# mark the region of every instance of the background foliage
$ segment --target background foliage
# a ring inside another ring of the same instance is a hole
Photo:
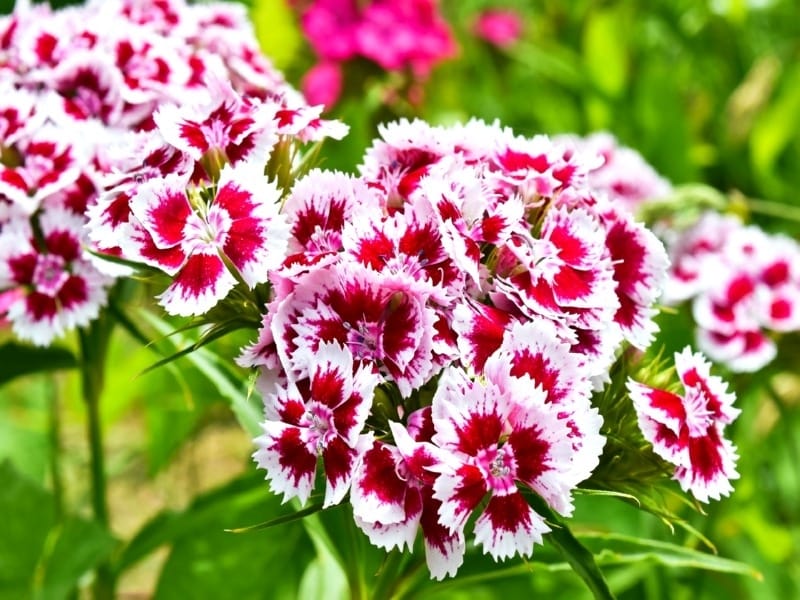
[[[280,505],[249,460],[250,445],[239,424],[251,429],[259,401],[249,397],[247,377],[214,360],[212,353],[196,353],[169,366],[140,374],[164,352],[183,345],[176,337],[143,348],[122,329],[114,334],[103,402],[112,493],[112,532],[88,520],[87,452],[81,440],[84,417],[73,370],[75,349],[67,345],[32,358],[0,331],[0,514],[7,515],[0,530],[0,598],[68,598],[89,568],[107,558],[122,575],[121,591],[165,598],[333,598],[345,593],[344,570],[364,565],[379,573],[384,556],[361,539],[353,539],[350,556],[337,556],[325,533],[348,521],[343,508],[262,531],[235,534],[225,531],[290,514],[294,507]],[[608,130],[639,151],[673,183],[700,181],[721,189],[796,206],[800,175],[800,6],[793,0],[729,0],[505,1],[524,16],[524,38],[507,50],[498,50],[470,34],[476,12],[498,3],[479,0],[443,1],[443,8],[459,40],[460,56],[436,69],[425,85],[424,101],[413,106],[398,96],[387,105],[388,90],[404,89],[402,78],[354,63],[345,96],[331,113],[351,125],[351,136],[324,148],[324,166],[353,170],[383,119],[418,115],[438,124],[471,118],[496,119],[524,134]],[[800,377],[784,363],[756,375],[732,377],[743,413],[732,433],[741,457],[734,496],[709,506],[705,517],[674,507],[716,545],[720,556],[750,564],[763,578],[703,571],[703,543],[614,498],[578,497],[574,530],[589,547],[603,550],[598,561],[620,599],[792,598],[800,596]],[[430,585],[424,575],[401,583],[399,591],[410,597],[490,599],[515,594],[586,598],[589,593],[550,547],[537,548],[533,562],[492,565],[471,555],[456,581]],[[248,6],[265,50],[295,85],[314,60],[292,12],[282,0],[255,0]],[[692,340],[686,314],[662,316],[663,342],[673,350]],[[684,555],[631,541],[626,535],[685,543]],[[762,215],[755,218],[766,228],[800,234],[799,223]],[[155,339],[169,326],[132,316]],[[786,339],[782,351],[790,366],[800,350],[797,340]],[[225,340],[217,350],[230,357],[244,340]],[[64,480],[52,477],[54,461]]]

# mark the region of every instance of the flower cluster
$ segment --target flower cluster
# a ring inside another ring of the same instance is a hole
[[[266,418],[255,456],[275,491],[306,502],[314,488],[319,463],[325,478],[324,507],[340,502],[349,491],[355,521],[375,545],[388,549],[412,545],[418,530],[422,530],[430,573],[437,578],[455,574],[464,557],[467,523],[475,513],[474,541],[496,559],[529,555],[550,527],[525,498],[535,493],[562,516],[572,512],[572,490],[592,473],[603,450],[602,418],[590,400],[593,386],[601,385],[624,339],[640,348],[648,347],[654,331],[653,310],[667,266],[665,249],[653,234],[587,181],[600,158],[540,136],[525,139],[497,126],[476,121],[452,128],[434,127],[420,121],[390,123],[366,154],[358,177],[315,169],[296,182],[282,208],[290,231],[284,263],[269,274],[273,294],[257,341],[244,350],[239,363],[260,368]]]
[[[307,73],[303,86],[304,93],[311,101],[334,105],[341,89],[342,64],[361,57],[388,71],[410,70],[414,77],[426,77],[435,64],[454,55],[456,48],[449,26],[438,12],[436,0],[414,0],[406,2],[395,2],[391,0],[371,0],[367,2],[352,0],[314,0],[303,7],[301,17],[302,29],[320,62]]]
[[[727,385],[718,377],[710,374],[710,364],[698,353],[693,353],[688,347],[675,355],[675,367],[685,391],[681,396],[665,390],[654,388],[632,380],[627,384],[645,439],[651,443],[656,454],[675,466],[674,477],[685,491],[689,491],[700,501],[707,502],[709,498],[717,499],[733,491],[729,480],[739,478],[735,468],[736,450],[732,443],[724,437],[724,427],[735,419],[740,411],[733,407],[734,395],[727,391]]]
[[[17,336],[43,346],[73,327],[87,325],[100,311],[117,271],[87,254],[86,222],[92,218],[91,243],[102,252],[131,256],[179,275],[180,282],[166,295],[165,304],[173,306],[170,298],[178,298],[184,315],[193,297],[203,311],[233,283],[221,275],[223,257],[237,266],[246,282],[255,283],[256,263],[281,242],[268,210],[250,205],[240,197],[257,190],[226,186],[224,174],[213,209],[192,219],[188,205],[202,203],[198,198],[171,196],[171,203],[158,205],[158,198],[179,189],[182,194],[187,180],[196,183],[219,179],[222,165],[252,161],[262,172],[274,146],[289,139],[317,140],[329,134],[341,137],[345,129],[319,119],[321,107],[310,108],[260,52],[242,6],[228,3],[189,5],[182,0],[151,2],[97,0],[84,6],[54,11],[47,6],[22,3],[13,14],[0,19],[0,292],[15,290],[7,313]],[[151,231],[159,209],[169,211],[171,231]],[[213,294],[202,295],[194,278],[211,278],[217,272]],[[140,185],[168,173],[171,183]],[[176,240],[184,228],[193,232],[181,245]]]
[[[723,363],[734,372],[754,372],[767,364],[776,356],[775,334],[800,330],[800,246],[789,237],[768,234],[754,225],[745,226],[736,217],[707,212],[693,226],[674,237],[669,246],[672,263],[663,301],[674,303],[691,300],[692,312],[697,328],[697,344],[713,360]]]

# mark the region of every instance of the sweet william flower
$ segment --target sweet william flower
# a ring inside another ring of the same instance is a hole
[[[38,227],[42,236],[35,235],[28,220],[15,220],[2,226],[0,241],[0,290],[16,290],[8,307],[7,318],[12,324],[14,333],[20,338],[41,346],[46,346],[72,328],[86,325],[99,314],[100,308],[105,302],[110,279],[98,272],[83,254],[84,235],[82,218],[62,208],[50,208],[38,217]]]
[[[271,327],[283,368],[296,376],[303,376],[313,364],[313,357],[321,343],[336,342],[349,348],[355,358],[369,364],[387,380],[396,384],[401,395],[407,397],[430,378],[438,370],[433,358],[433,343],[436,314],[427,304],[428,297],[412,288],[403,280],[378,273],[352,260],[343,260],[313,271],[301,279],[293,290],[280,300]]]
[[[376,546],[389,550],[393,548],[413,548],[418,529],[422,529],[427,563],[432,578],[441,579],[448,575],[454,576],[463,559],[466,539],[461,531],[452,532],[440,523],[438,515],[441,503],[433,497],[433,484],[436,478],[434,467],[449,460],[449,454],[429,442],[433,431],[430,406],[410,414],[408,428],[393,422],[389,423],[395,445],[375,440],[362,457],[353,479],[351,494],[355,522]],[[418,425],[425,420],[430,426],[423,429]]]
[[[373,393],[379,379],[370,366],[357,363],[349,350],[336,343],[324,343],[319,346],[307,378],[292,381],[265,399],[266,419],[262,425],[264,434],[255,440],[258,449],[253,455],[259,466],[265,469],[273,491],[284,495],[284,501],[297,497],[302,503],[306,502],[313,488],[318,459],[322,460],[326,483],[324,507],[339,503],[349,489],[353,472],[359,457],[371,439],[361,434],[370,409]]]
[[[335,105],[341,95],[343,86],[343,75],[341,66],[337,62],[327,61],[322,61],[310,69],[303,77],[301,88],[305,97],[311,105],[322,104],[329,110]]]
[[[473,24],[473,33],[496,47],[506,48],[514,45],[522,35],[523,23],[521,15],[513,9],[486,9],[477,16]]]
[[[558,406],[545,402],[545,393],[539,388],[523,390],[512,378],[502,382],[472,380],[460,369],[451,366],[443,372],[432,404],[435,444],[453,455],[451,464],[439,466],[440,473],[434,484],[434,498],[440,501],[439,521],[452,532],[463,531],[468,519],[488,496],[488,502],[475,523],[475,540],[495,560],[508,558],[516,554],[527,557],[531,556],[534,544],[542,542],[542,536],[550,530],[543,517],[532,509],[518,488],[519,483],[547,497],[558,487],[559,472],[572,469],[572,445],[569,439],[570,431],[566,421],[560,419]]]
[[[735,419],[740,411],[733,407],[735,398],[721,378],[710,374],[710,363],[699,353],[694,353],[687,347],[681,352],[675,354],[675,367],[685,390],[682,395],[651,387],[633,380],[628,380],[627,387],[638,416],[640,428],[646,440],[651,443],[656,454],[675,466],[674,476],[684,491],[688,491],[701,502],[708,502],[710,498],[717,499],[732,492],[731,480],[739,477],[735,467],[737,456],[735,447],[724,435],[724,427]]]
[[[243,163],[236,166],[224,166],[212,198],[203,198],[212,191],[188,188],[185,177],[169,176],[143,183],[130,201],[130,209],[140,225],[127,242],[131,247],[129,253],[173,276],[173,282],[160,297],[160,302],[169,313],[183,316],[203,314],[223,299],[240,279],[250,288],[266,281],[270,270],[278,266],[284,259],[289,232],[285,219],[278,213],[279,189],[264,178],[262,165]]]

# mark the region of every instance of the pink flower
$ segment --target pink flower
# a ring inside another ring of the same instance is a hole
[[[433,355],[435,311],[427,305],[427,297],[400,281],[385,277],[353,261],[342,261],[313,271],[301,279],[291,292],[281,299],[271,325],[283,368],[294,376],[303,376],[312,365],[311,361],[321,343],[335,342],[347,347],[355,358],[373,366],[387,380],[395,383],[404,398],[430,378],[436,369]]]
[[[655,453],[675,466],[674,477],[685,491],[690,491],[699,501],[708,502],[709,498],[717,499],[733,491],[729,480],[739,478],[735,466],[737,456],[735,446],[724,437],[724,427],[735,419],[740,411],[733,407],[735,396],[727,390],[727,385],[718,377],[710,374],[710,365],[700,353],[693,353],[688,347],[675,355],[675,366],[684,388],[683,395],[650,387],[632,380],[628,380],[628,389],[639,419],[639,425],[646,440],[652,444]]]
[[[408,430],[396,423],[389,424],[396,445],[375,441],[362,457],[353,479],[351,493],[355,522],[376,546],[387,549],[413,547],[418,528],[422,530],[428,568],[433,578],[442,579],[447,575],[454,576],[463,559],[465,543],[462,531],[452,532],[439,522],[438,514],[441,504],[433,495],[433,484],[436,478],[434,467],[448,461],[448,454],[430,443],[425,431],[414,425],[420,420],[426,421],[432,434],[430,407],[410,414]]]
[[[253,455],[259,466],[265,469],[273,491],[284,495],[284,501],[296,497],[302,502],[306,502],[313,488],[318,458],[322,460],[327,484],[324,503],[326,507],[340,502],[348,490],[358,458],[369,442],[369,437],[360,435],[370,410],[373,391],[378,382],[378,376],[367,366],[357,364],[349,351],[337,344],[319,344],[307,379],[292,381],[272,396],[265,398],[266,420],[262,425],[265,433],[255,440],[259,448]]]
[[[537,492],[550,504],[569,512],[569,476],[562,478],[562,474],[572,470],[572,445],[566,421],[560,419],[557,405],[547,403],[541,388],[520,385],[522,381],[509,378],[504,381],[472,380],[457,368],[448,368],[442,374],[433,403],[434,444],[452,454],[452,459],[436,468],[441,472],[434,484],[434,498],[440,501],[439,521],[452,532],[462,532],[472,512],[477,510],[486,496],[490,497],[474,526],[476,542],[495,559],[505,559],[517,554],[530,557],[535,543],[541,543],[543,534],[550,530],[544,519],[531,508],[518,488],[519,483]]]
[[[336,104],[342,92],[343,84],[342,66],[338,63],[331,61],[322,61],[310,69],[303,77],[301,88],[308,102],[313,105],[322,104],[329,110]]]
[[[282,263],[289,232],[284,220],[278,213],[279,192],[275,185],[267,182],[261,164],[241,163],[234,167],[224,166],[213,199],[206,199],[199,188],[188,188],[185,177],[171,176],[141,184],[130,201],[130,210],[139,223],[126,243],[128,254],[162,270],[174,277],[173,282],[160,297],[161,303],[169,313],[179,315],[199,315],[205,313],[227,295],[240,278],[250,288],[267,280],[270,270]],[[230,272],[227,262],[236,270]]]
[[[84,326],[97,316],[106,298],[106,290],[112,281],[96,270],[83,254],[83,218],[62,208],[51,208],[38,217],[38,226],[41,236],[35,236],[28,220],[16,220],[2,226],[0,241],[0,290],[12,290],[12,304],[8,307],[7,318],[12,323],[14,332],[18,337],[43,347],[75,327]]]
[[[315,0],[303,13],[301,21],[303,30],[312,47],[319,57],[324,60],[343,61],[355,57],[357,50],[355,32],[360,22],[360,18],[358,6],[354,0]]]
[[[386,0],[373,0],[362,7],[353,0],[316,0],[304,12],[301,19],[304,33],[317,54],[324,61],[345,61],[361,56],[375,62],[384,69],[395,70],[409,68],[418,76],[425,76],[436,63],[455,54],[456,46],[447,24],[438,12],[434,0],[412,0],[397,3]]]
[[[484,9],[477,17],[473,25],[473,31],[475,35],[500,48],[507,48],[516,43],[522,35],[523,22],[519,13],[512,9]]]

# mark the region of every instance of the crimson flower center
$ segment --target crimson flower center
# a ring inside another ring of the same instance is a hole
[[[50,254],[45,254],[37,256],[37,262],[34,270],[32,282],[38,292],[49,296],[54,297],[59,293],[62,287],[69,277],[68,273],[65,269],[65,261],[61,256]]]
[[[516,473],[516,461],[506,445],[482,449],[476,456],[477,466],[482,472],[491,490],[495,493],[501,495],[507,495],[515,491],[516,487],[514,482]]]
[[[303,417],[303,424],[309,429],[309,442],[313,443],[318,453],[321,453],[328,444],[331,438],[335,437],[336,431],[333,421],[333,410],[326,406],[321,404],[315,404],[308,407]]]
[[[218,208],[212,207],[205,220],[196,215],[191,215],[187,221],[185,230],[185,234],[189,241],[194,242],[201,242],[209,245],[215,248],[223,247],[227,241],[229,232],[232,222],[227,212]]]

